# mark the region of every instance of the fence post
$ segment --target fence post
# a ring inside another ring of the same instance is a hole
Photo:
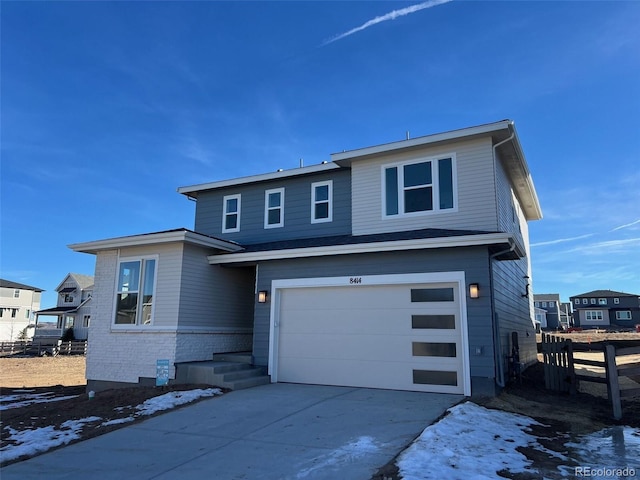
[[[571,339],[565,339],[566,346],[568,369],[568,381],[569,383],[568,388],[570,395],[575,395],[577,392],[577,380],[575,375],[575,371],[573,359],[573,348]]]
[[[613,407],[613,415],[616,420],[620,420],[622,417],[622,411],[618,372],[616,361],[616,355],[615,346],[608,344],[605,349],[605,366],[607,382],[608,395]]]

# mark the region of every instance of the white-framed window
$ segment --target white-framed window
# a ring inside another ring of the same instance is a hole
[[[632,319],[632,315],[630,310],[626,311],[616,311],[616,320],[630,320]]]
[[[285,188],[279,188],[276,189],[265,190],[264,228],[275,228],[284,226],[284,200]]]
[[[589,304],[588,303],[588,299],[584,298],[582,300],[582,304],[585,305]]]
[[[590,300],[590,304],[594,305],[596,304],[596,300],[595,298],[591,298]]]
[[[574,303],[575,305],[579,305],[580,303],[580,299],[574,299]]]
[[[25,318],[28,319],[30,318],[31,311],[30,309],[26,309],[25,312]]]
[[[621,303],[620,302],[619,298],[614,298],[613,301],[613,303],[617,305],[617,304]]]
[[[332,180],[329,181],[317,182],[312,183],[311,188],[311,223],[332,222],[333,198],[332,188],[333,184]]]
[[[223,206],[222,229],[223,234],[224,233],[240,232],[241,197],[240,193],[233,195],[228,195],[223,197]]]
[[[535,307],[539,307],[539,302],[537,301],[535,301],[534,304]]]
[[[84,315],[83,318],[83,327],[87,328],[91,325],[90,324],[91,315]]]
[[[553,307],[555,306],[554,301],[549,301],[548,304],[549,307]]]
[[[597,310],[589,310],[585,311],[585,320],[588,321],[602,321],[603,319],[603,311]]]
[[[598,305],[607,305],[607,299],[605,298],[599,298],[598,301]]]
[[[153,319],[157,269],[157,256],[130,259],[124,258],[119,260],[115,304],[114,325],[135,325],[140,326],[153,324]]]
[[[545,301],[542,302],[542,307],[547,307],[547,302]]]
[[[15,298],[19,298],[20,296],[20,291],[19,289],[15,289],[14,292],[13,297]]]
[[[71,303],[74,301],[74,297],[73,295],[69,293],[65,293],[64,296],[64,302],[67,303]]]
[[[383,217],[388,218],[453,210],[457,208],[457,198],[455,156],[453,154],[382,166],[383,210]]]
[[[71,328],[73,328],[75,323],[75,316],[73,315],[66,315],[64,321],[64,327],[63,327],[65,330]]]

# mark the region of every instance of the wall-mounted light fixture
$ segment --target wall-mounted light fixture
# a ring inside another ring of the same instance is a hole
[[[521,296],[528,298],[529,296],[529,289],[530,285],[529,280],[530,277],[526,275],[522,277],[525,281],[525,293]]]
[[[268,299],[268,291],[264,290],[258,292],[258,303],[266,303]]]
[[[473,284],[469,284],[469,294],[470,298],[475,299],[479,298],[479,284],[475,283],[471,283]]]

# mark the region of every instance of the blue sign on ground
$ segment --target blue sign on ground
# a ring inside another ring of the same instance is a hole
[[[167,386],[169,379],[169,359],[158,359],[156,366],[156,386]]]

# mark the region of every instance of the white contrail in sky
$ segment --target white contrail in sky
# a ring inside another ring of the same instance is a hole
[[[635,221],[624,225],[622,225],[612,229],[611,232],[626,228],[637,224],[640,223],[640,219],[639,219]]]
[[[339,40],[377,24],[385,21],[392,20],[402,16],[405,16],[418,11],[440,5],[451,1],[453,0],[431,0],[425,2],[390,12],[384,15],[376,17],[373,19],[366,22],[360,26],[343,33],[323,42],[322,46],[324,46]]]
[[[595,234],[587,234],[575,237],[565,238],[554,240],[535,243],[530,244],[531,247],[535,247],[548,245],[552,245],[560,243],[568,242],[586,238],[593,236]]]

